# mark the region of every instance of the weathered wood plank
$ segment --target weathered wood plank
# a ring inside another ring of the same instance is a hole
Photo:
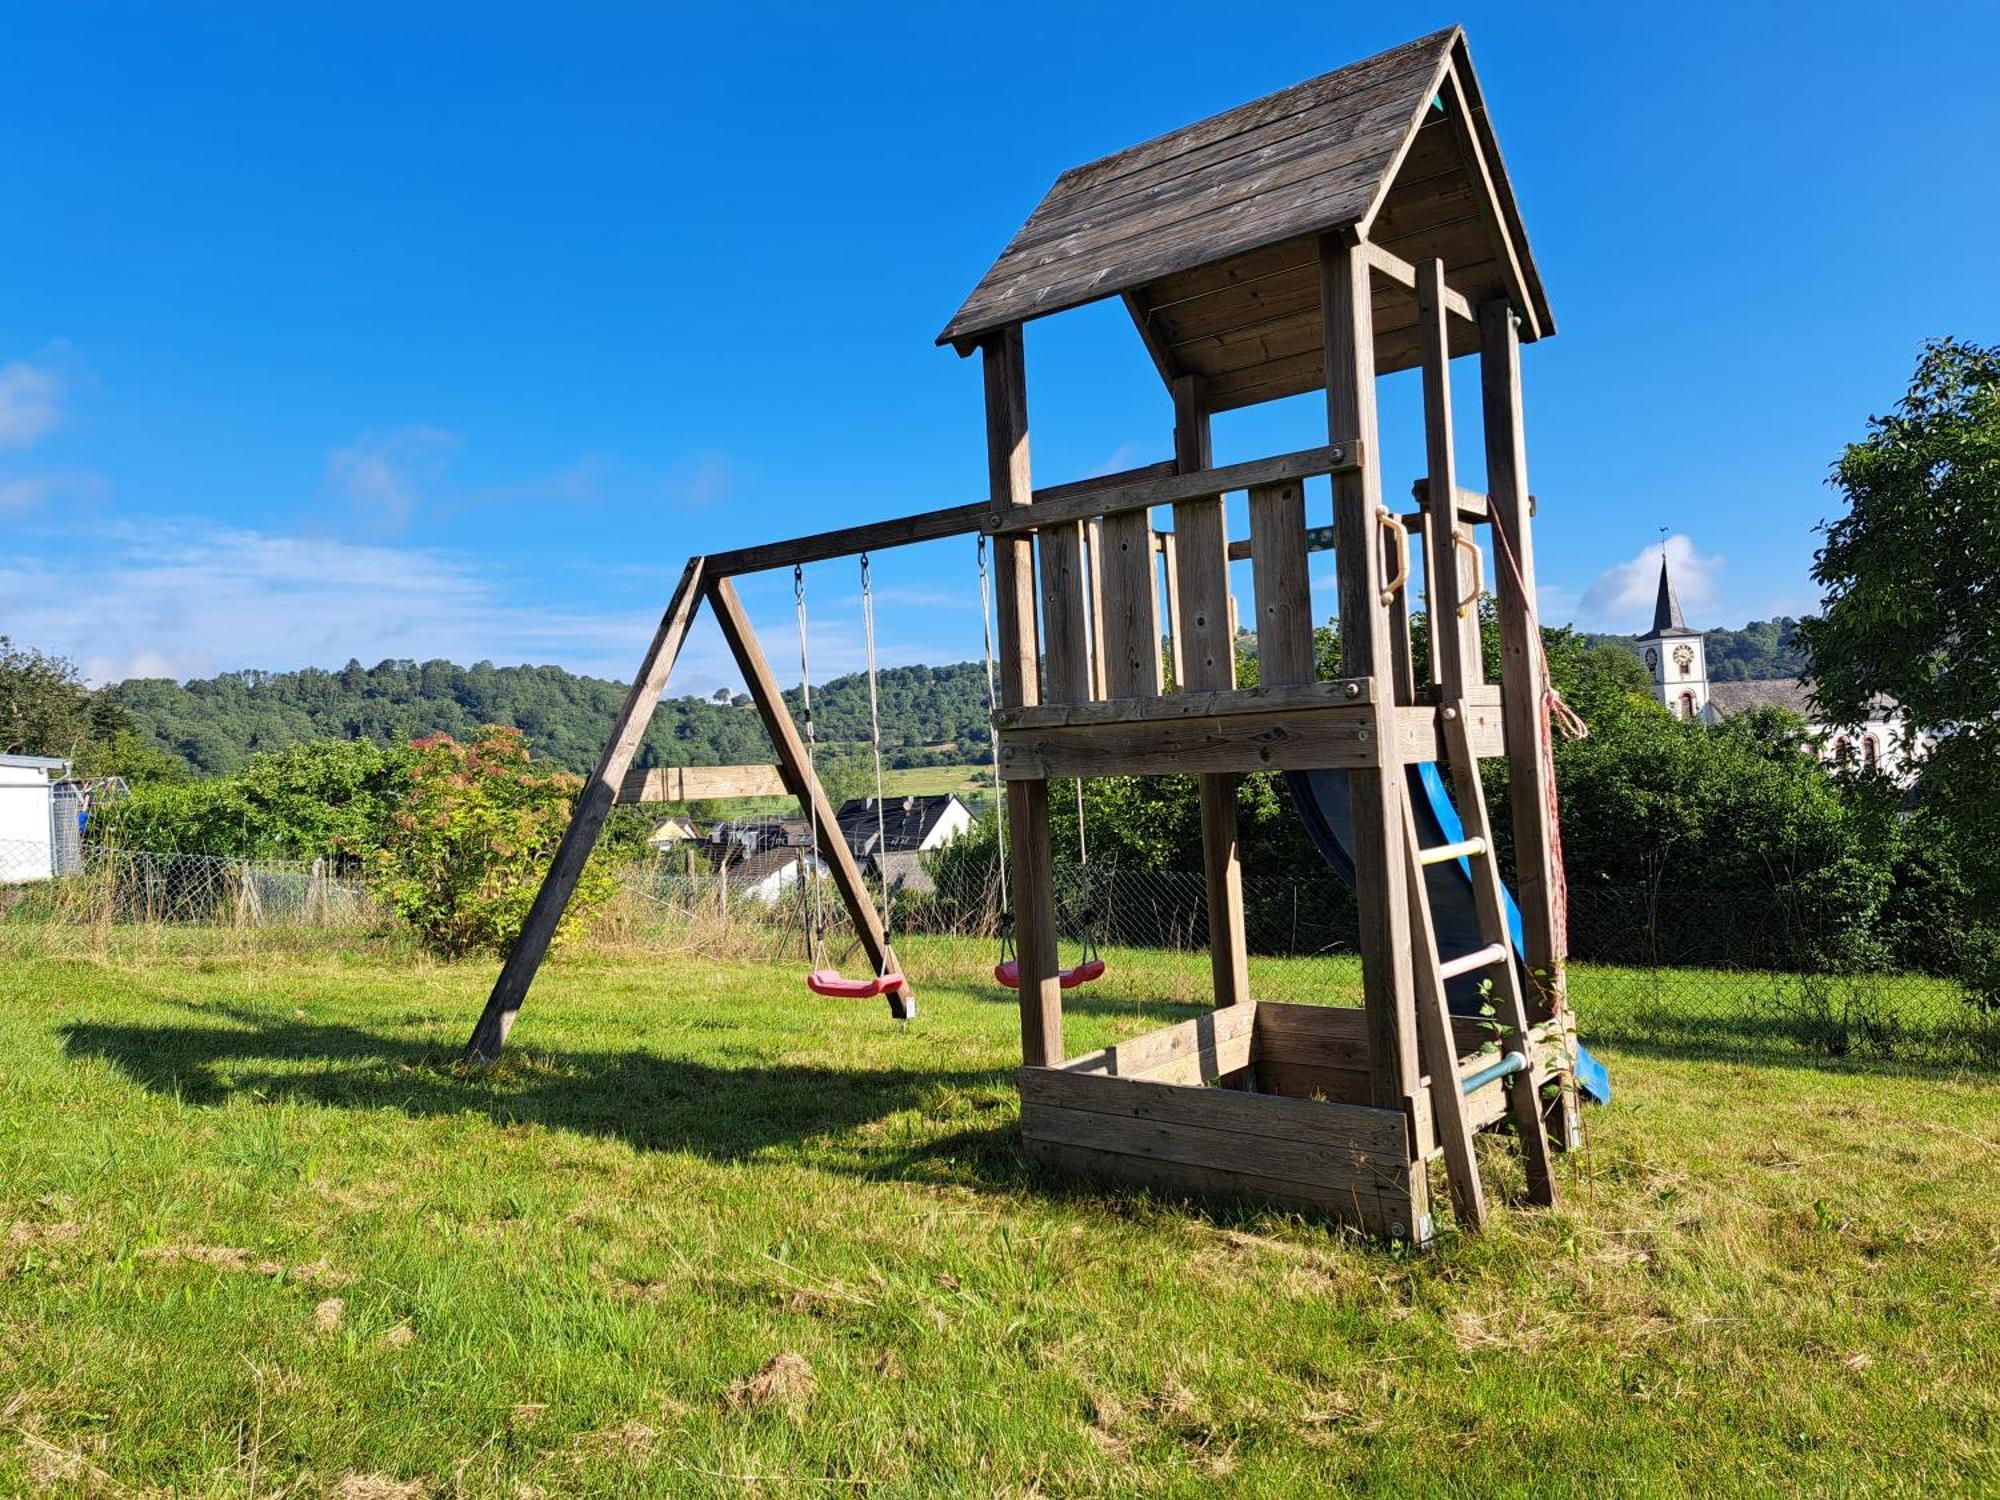
[[[996,536],[1014,534],[1057,523],[1146,511],[1154,506],[1204,499],[1265,484],[1356,470],[1365,457],[1360,443],[1351,440],[1250,461],[1162,477],[1148,477],[1083,489],[1011,510],[996,506],[982,528]]]
[[[1061,1066],[1069,1073],[1093,1073],[1127,1077],[1148,1077],[1202,1051],[1231,1052],[1238,1043],[1247,1049],[1254,1028],[1255,1006],[1244,1006],[1198,1016],[1188,1021],[1163,1028],[1071,1060]]]
[[[994,715],[995,726],[1004,730],[1147,722],[1293,710],[1308,712],[1326,708],[1354,706],[1373,702],[1372,683],[1365,677],[1303,683],[1293,686],[1179,694],[1152,698],[1114,698],[1088,704],[1044,705],[1026,709],[1003,709]]]
[[[798,800],[814,831],[814,850],[828,867],[863,951],[875,975],[902,972],[857,862],[845,839],[840,836],[834,808],[821,786],[779,686],[731,581],[722,577],[710,581],[707,594],[721,632],[747,684],[768,738],[772,743],[787,792]],[[903,1020],[914,1016],[916,996],[907,981],[889,996],[891,1012]]]
[[[1069,522],[1042,528],[1036,537],[1040,567],[1043,698],[1056,702],[1083,702],[1093,696],[1089,638],[1087,633],[1088,607],[1085,596],[1083,523]]]
[[[989,499],[716,553],[709,556],[704,570],[708,577],[734,576],[846,557],[979,532],[996,504]],[[1175,466],[1168,460],[1110,474],[1043,488],[1035,494],[1035,500],[1056,502],[1082,494],[1173,476]]]
[[[1173,1197],[1273,1204],[1316,1212],[1378,1238],[1407,1239],[1409,1226],[1416,1219],[1406,1190],[1400,1193],[1394,1187],[1331,1189],[1254,1174],[1218,1171],[1177,1161],[1165,1161],[1031,1137],[1023,1141],[1029,1155],[1049,1168],[1089,1181],[1138,1186]]]
[[[1052,872],[1051,828],[1046,783],[1024,782],[1006,790],[1007,832],[1015,874],[1013,923],[1018,969],[1018,996],[1024,1061],[1042,1066],[1060,1061],[1063,1054],[1062,1017]],[[1025,508],[1032,498],[1024,349],[1021,329],[1017,323],[989,337],[982,346],[989,492],[996,509]],[[1041,701],[1032,548],[1026,535],[999,539],[995,547],[1003,702],[1012,707],[1030,707]]]
[[[1155,566],[1152,527],[1145,509],[1104,516],[1102,524],[1102,581],[1104,632],[1100,642],[1106,690],[1113,699],[1156,697],[1162,692],[1162,654],[1158,607],[1159,576]]]
[[[642,741],[700,603],[706,574],[704,557],[695,556],[688,561],[599,758],[572,811],[571,818],[519,934],[510,949],[464,1052],[467,1061],[484,1064],[497,1060],[615,800],[616,791]]]
[[[1292,769],[1377,767],[1384,752],[1373,706],[1365,705],[1302,715],[1296,713],[1250,714],[1129,724],[1089,725],[1002,732],[1001,775],[1007,782],[1056,776],[1153,775]]]
[[[1301,482],[1287,481],[1253,488],[1249,494],[1250,541],[1260,687],[1268,689],[1313,683],[1316,671],[1313,635],[1313,615],[1307,559],[1304,488]]]
[[[1405,764],[1423,761],[1443,762],[1446,758],[1443,732],[1445,724],[1444,709],[1426,704],[1404,707],[1399,705],[1395,711],[1397,756]],[[1467,707],[1474,751],[1481,758],[1495,758],[1508,754],[1502,709],[1497,705],[1474,704]]]
[[[1371,1092],[1370,1076],[1367,1067],[1343,1068],[1273,1057],[1259,1059],[1254,1066],[1259,1089],[1266,1094],[1277,1094],[1305,1100],[1322,1099],[1333,1102],[1367,1105]]]
[[[628,772],[620,782],[616,797],[617,803],[678,803],[787,795],[785,784],[778,767],[771,765],[736,765],[657,768]]]
[[[1354,1105],[1327,1106],[1310,1100],[1167,1083],[1150,1079],[1072,1073],[1065,1070],[1022,1068],[1018,1074],[1024,1116],[1050,1109],[1112,1115],[1147,1122],[1243,1136],[1252,1151],[1263,1143],[1281,1143],[1317,1148],[1313,1156],[1297,1158],[1310,1174],[1297,1181],[1372,1181],[1374,1167],[1385,1160],[1396,1171],[1408,1161],[1406,1123],[1402,1114]],[[1274,1170],[1274,1160],[1255,1169],[1290,1178],[1294,1172]],[[1026,1133],[1048,1136],[1053,1132],[1023,1128]]]

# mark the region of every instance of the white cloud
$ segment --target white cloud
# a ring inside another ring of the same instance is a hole
[[[93,684],[141,675],[185,678],[252,666],[278,670],[395,658],[548,663],[621,681],[631,677],[668,601],[676,569],[660,569],[657,600],[593,610],[521,604],[518,579],[459,555],[436,550],[225,528],[202,522],[118,522],[96,527],[85,552],[54,528],[17,531],[21,541],[0,564],[0,586],[8,635],[76,661]],[[732,659],[704,611],[672,676],[674,696],[742,685]],[[860,669],[865,660],[858,611],[835,611],[813,618],[811,650],[814,681]],[[760,636],[781,681],[796,674],[797,648],[788,588],[747,591]],[[881,665],[960,658],[934,640],[910,641],[929,622],[899,617],[885,626],[878,654]]]
[[[408,426],[384,433],[364,432],[353,443],[329,453],[325,477],[326,490],[349,506],[349,518],[378,533],[393,533],[406,528],[416,507],[433,492],[459,442],[451,433],[420,426]]]
[[[64,382],[54,371],[19,361],[0,366],[0,449],[26,449],[60,424]]]
[[[1650,545],[1630,559],[1604,572],[1586,589],[1577,604],[1578,622],[1590,628],[1630,633],[1649,629],[1657,596],[1662,548]],[[1699,555],[1688,536],[1677,533],[1666,540],[1665,550],[1673,582],[1684,612],[1698,615],[1717,601],[1724,557]]]

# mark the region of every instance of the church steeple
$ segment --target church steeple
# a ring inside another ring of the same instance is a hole
[[[1664,545],[1652,629],[1638,640],[1641,655],[1653,678],[1655,691],[1663,705],[1676,717],[1691,720],[1705,717],[1708,703],[1704,633],[1686,626]]]
[[[1687,630],[1679,601],[1671,580],[1668,561],[1663,549],[1656,608],[1651,634],[1657,637]]]

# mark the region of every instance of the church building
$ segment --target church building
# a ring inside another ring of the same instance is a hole
[[[1922,755],[1922,744],[1906,754],[1901,711],[1893,701],[1882,699],[1872,706],[1868,720],[1857,729],[1831,730],[1819,720],[1805,679],[1789,679],[1709,682],[1704,633],[1687,625],[1663,554],[1652,630],[1637,640],[1637,648],[1652,678],[1655,695],[1674,717],[1719,725],[1726,718],[1758,708],[1782,708],[1806,720],[1808,733],[1821,759],[1834,764],[1846,762],[1882,771],[1902,785],[1913,780],[1915,761]]]

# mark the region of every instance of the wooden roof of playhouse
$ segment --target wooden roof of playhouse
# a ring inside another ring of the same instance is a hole
[[[1000,327],[1121,294],[1163,377],[1206,376],[1210,409],[1223,411],[1324,385],[1317,237],[1350,228],[1411,263],[1440,257],[1450,286],[1476,304],[1503,295],[1520,311],[1524,341],[1555,331],[1461,30],[1455,26],[1062,174],[938,338],[965,353]],[[1383,373],[1419,362],[1413,299],[1386,287],[1377,294],[1376,364]],[[1476,348],[1476,329],[1454,327],[1455,354]]]

